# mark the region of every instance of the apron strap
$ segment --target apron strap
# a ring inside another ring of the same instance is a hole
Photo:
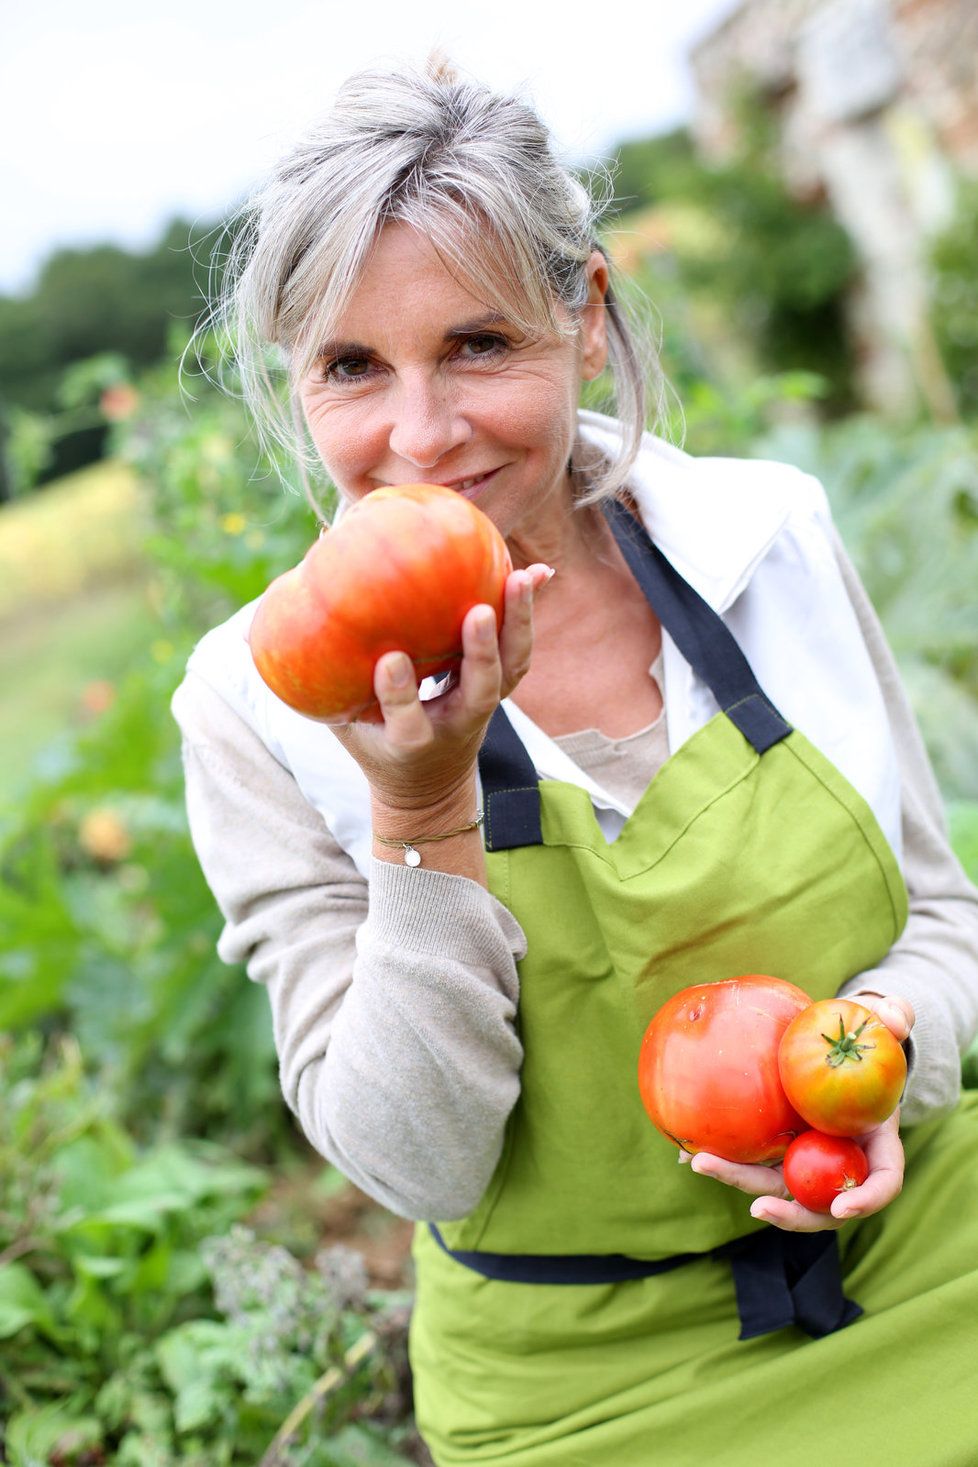
[[[608,1284],[639,1279],[670,1271],[702,1256],[693,1253],[681,1254],[657,1261],[635,1259],[624,1255],[532,1255],[506,1254],[473,1250],[457,1250],[450,1248],[435,1223],[428,1223],[430,1233],[441,1248],[456,1261],[485,1277],[499,1281],[535,1284]]]
[[[844,1295],[837,1233],[830,1229],[812,1233],[791,1233],[771,1227],[717,1248],[713,1256],[731,1261],[740,1325],[739,1340],[746,1340],[795,1324],[813,1338],[820,1338],[850,1324],[863,1313],[861,1306]]]
[[[484,816],[484,836],[486,849],[496,851],[542,844],[541,807],[538,777],[533,763],[500,703],[492,715],[478,757]]]
[[[429,1231],[436,1242],[453,1260],[494,1281],[539,1285],[605,1285],[652,1277],[705,1257],[731,1263],[742,1341],[795,1325],[813,1338],[820,1338],[850,1324],[863,1313],[861,1307],[843,1294],[837,1234],[831,1229],[812,1234],[791,1233],[769,1227],[703,1254],[685,1253],[658,1260],[642,1260],[620,1255],[524,1255],[450,1249],[436,1225],[430,1222]]]
[[[763,692],[738,643],[722,619],[683,578],[652,541],[641,523],[619,502],[611,499],[602,508],[628,567],[661,622],[699,678],[709,688],[718,705],[760,755],[793,731]],[[492,715],[478,759],[485,814],[485,845],[490,851],[542,844],[539,789],[535,767],[500,704]]]
[[[763,692],[741,648],[721,617],[684,579],[654,543],[638,520],[617,500],[609,500],[603,509],[625,561],[660,621],[698,677],[707,685],[718,705],[760,755],[790,734],[791,728]]]

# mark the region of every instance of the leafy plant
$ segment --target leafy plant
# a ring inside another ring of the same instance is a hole
[[[971,801],[978,797],[978,586],[978,430],[972,427],[894,427],[869,417],[856,417],[822,431],[796,424],[773,430],[754,445],[754,454],[794,463],[819,477],[826,487],[842,537],[862,577],[896,655],[946,798]]]
[[[27,1467],[43,1463],[204,1464],[271,1463],[405,1463],[392,1443],[411,1440],[406,1424],[404,1346],[407,1312],[403,1297],[370,1292],[361,1258],[342,1249],[324,1249],[310,1270],[279,1244],[261,1239],[240,1223],[269,1184],[269,1175],[211,1144],[189,1139],[141,1148],[119,1123],[111,1097],[86,1077],[78,1044],[65,1038],[45,1051],[37,1035],[0,1045],[0,1171],[6,1180],[0,1217],[0,1392],[5,1399],[4,1460]]]
[[[137,412],[113,431],[145,486],[144,513],[160,633],[93,723],[69,729],[47,750],[33,787],[0,829],[0,915],[7,936],[0,958],[0,1025],[68,1026],[124,1102],[126,1122],[142,1134],[217,1134],[254,1154],[280,1143],[291,1129],[280,1101],[267,1001],[263,993],[217,960],[215,949],[220,920],[189,843],[178,734],[167,705],[192,646],[207,627],[259,593],[272,578],[299,558],[316,533],[313,512],[257,464],[240,407],[202,382],[192,416],[177,393],[172,369],[141,382]]]

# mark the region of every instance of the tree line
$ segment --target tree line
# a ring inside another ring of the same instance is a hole
[[[195,223],[179,216],[167,224],[156,243],[142,252],[109,243],[83,248],[59,248],[46,259],[29,294],[0,297],[0,433],[18,409],[34,414],[50,414],[59,408],[59,386],[67,368],[103,353],[118,354],[134,373],[163,359],[175,328],[189,335],[205,305],[210,254],[220,234],[220,225]],[[72,427],[52,442],[50,459],[38,478],[42,483],[99,458],[107,426],[96,422]]]

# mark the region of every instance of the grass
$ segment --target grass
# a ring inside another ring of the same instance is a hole
[[[158,628],[143,585],[130,581],[88,590],[62,604],[39,608],[31,617],[20,617],[15,625],[3,624],[0,648],[0,684],[5,692],[0,708],[0,738],[4,767],[4,803],[15,801],[28,785],[38,754],[68,726],[93,716],[101,699],[111,696],[111,686],[137,658],[145,658]]]
[[[0,510],[0,631],[9,617],[22,618],[39,606],[58,603],[104,581],[129,575],[142,564],[138,482],[125,464],[107,461],[91,466]]]
[[[29,782],[39,753],[69,725],[93,714],[99,697],[111,696],[111,686],[136,658],[145,657],[158,630],[146,589],[147,570],[140,548],[141,530],[137,484],[125,465],[110,462],[94,465],[0,511],[0,746],[3,750],[3,804],[14,802]]]

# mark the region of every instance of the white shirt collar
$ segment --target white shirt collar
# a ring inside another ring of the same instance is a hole
[[[749,460],[694,458],[648,432],[643,435],[642,448],[629,475],[628,484],[649,535],[673,565],[714,610],[723,611],[738,597],[786,522],[793,502],[783,474],[771,476]],[[621,426],[614,420],[589,410],[578,412],[580,437],[609,455],[616,455],[621,445]],[[737,493],[742,483],[751,493]]]

